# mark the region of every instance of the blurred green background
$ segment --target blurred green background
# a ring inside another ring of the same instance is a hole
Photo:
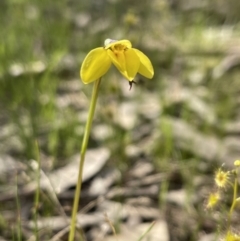
[[[197,0],[190,3],[186,1],[152,1],[148,3],[132,1],[64,1],[51,3],[47,1],[10,0],[1,2],[1,50],[0,54],[1,62],[0,71],[1,125],[2,129],[0,150],[4,153],[10,153],[22,159],[35,158],[35,140],[39,141],[41,151],[48,156],[52,156],[58,160],[69,156],[78,151],[84,123],[79,116],[82,110],[87,110],[92,85],[83,86],[79,79],[79,70],[82,60],[91,49],[103,45],[105,38],[122,39],[128,39],[138,48],[147,54],[154,64],[155,76],[153,80],[147,81],[138,78],[141,85],[136,86],[137,90],[133,93],[129,94],[128,98],[141,98],[146,92],[156,96],[159,100],[159,105],[167,105],[164,94],[166,85],[174,84],[188,87],[193,93],[199,86],[210,93],[204,97],[212,107],[216,115],[218,125],[211,126],[205,121],[207,117],[201,116],[196,118],[186,105],[176,106],[170,105],[162,109],[160,114],[186,118],[194,125],[207,131],[221,134],[221,124],[233,116],[237,105],[238,83],[238,72],[225,76],[228,67],[220,66],[218,71],[217,66],[227,53],[237,55],[238,47],[238,15],[236,10],[239,4],[235,1],[215,1],[201,3]],[[122,77],[114,70],[104,78],[100,100],[106,104],[110,98],[112,102],[121,103],[125,97],[120,88]],[[99,122],[112,125],[111,116],[103,114],[97,116]],[[124,134],[124,130],[115,129],[113,135]],[[74,92],[76,101],[70,98]],[[124,89],[128,89],[126,80]],[[74,81],[75,87],[69,87]],[[108,106],[101,111],[107,111]],[[120,141],[117,146],[123,146]],[[67,97],[66,92],[70,92]]]
[[[151,81],[139,76],[135,77],[137,83],[130,92],[128,83],[114,67],[103,78],[89,148],[105,146],[112,154],[107,165],[117,167],[123,174],[139,159],[153,163],[157,171],[171,174],[177,170],[183,176],[182,185],[194,193],[193,177],[211,177],[215,169],[223,163],[229,165],[239,157],[240,85],[240,14],[240,2],[236,0],[225,1],[221,0],[204,1],[174,0],[168,1],[160,0],[142,1],[130,0],[86,1],[64,0],[60,1],[34,0],[1,0],[0,5],[0,111],[0,156],[4,165],[7,156],[28,165],[30,159],[37,159],[38,153],[36,143],[38,143],[42,167],[46,172],[67,164],[68,158],[79,152],[93,84],[83,85],[79,77],[79,69],[84,58],[91,49],[102,46],[106,38],[130,40],[134,47],[144,52],[151,60],[156,74]],[[6,185],[7,178],[1,178],[1,184]]]

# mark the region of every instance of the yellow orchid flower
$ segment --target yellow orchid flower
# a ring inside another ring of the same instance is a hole
[[[84,84],[87,84],[96,80],[103,76],[109,69],[112,63],[116,66],[116,67],[121,73],[129,82],[131,88],[133,80],[137,73],[139,73],[144,76],[150,79],[153,77],[154,73],[153,67],[149,58],[138,49],[132,48],[132,43],[128,40],[120,40],[120,41],[109,39],[105,39],[105,47],[99,47],[94,49],[90,51],[84,60],[82,64],[80,72],[80,76]]]

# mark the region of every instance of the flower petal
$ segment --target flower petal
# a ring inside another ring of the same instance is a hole
[[[152,79],[154,74],[154,72],[152,64],[148,57],[140,51],[138,49],[132,48],[138,56],[140,60],[140,66],[138,71],[139,73],[147,78]]]
[[[112,62],[117,68],[120,72],[125,72],[126,70],[126,66],[124,53],[121,51],[116,52],[118,53],[114,53],[111,49],[107,49],[107,53],[110,58]]]
[[[140,63],[140,61],[138,55],[132,49],[128,49],[124,51],[119,51],[114,53],[111,49],[108,49],[107,52],[112,61],[112,62],[121,73],[124,77],[130,81],[132,81],[136,75],[139,69]]]
[[[128,49],[124,51],[126,63],[126,68],[127,74],[129,78],[128,78],[130,81],[134,79],[136,75],[139,70],[140,65],[140,61],[138,56],[134,50],[132,49]]]
[[[126,62],[124,53],[121,51],[117,52],[119,53],[114,53],[111,49],[107,49],[108,56],[109,56],[112,62],[116,67],[127,79],[129,78],[127,73],[126,66]]]
[[[109,69],[111,65],[111,60],[108,55],[106,51],[103,47],[99,47],[94,49],[90,51],[84,60],[81,67],[80,72],[80,76],[84,84],[87,84],[96,80],[104,75]]]

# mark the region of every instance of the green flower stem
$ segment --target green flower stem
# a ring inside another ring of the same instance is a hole
[[[94,85],[90,104],[88,117],[86,125],[83,139],[81,149],[80,158],[80,162],[78,176],[77,184],[75,192],[73,207],[71,221],[69,236],[69,237],[68,241],[74,241],[76,225],[76,220],[78,209],[81,192],[82,180],[83,167],[84,165],[85,155],[88,143],[90,133],[94,114],[98,95],[100,83],[101,83],[101,77],[100,79],[94,82]]]
[[[235,177],[234,177],[235,179],[233,187],[233,199],[231,207],[229,213],[228,224],[228,228],[230,228],[232,216],[233,211],[236,204],[237,195],[238,189],[238,177],[237,179],[238,173],[236,168],[235,173]]]

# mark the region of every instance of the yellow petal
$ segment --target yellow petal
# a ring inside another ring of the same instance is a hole
[[[139,69],[140,63],[140,61],[138,55],[132,49],[128,49],[124,51],[118,51],[114,53],[111,49],[108,49],[107,52],[112,61],[112,62],[121,73],[124,77],[130,81],[132,81],[136,75]]]
[[[153,67],[151,63],[151,62],[147,56],[137,49],[133,48],[134,52],[135,51],[139,58],[140,62],[140,66],[138,71],[139,73],[147,78],[151,79],[153,77],[154,73]]]
[[[126,71],[126,67],[125,58],[123,51],[119,51],[116,53],[114,53],[111,49],[107,49],[107,53],[110,58],[112,62],[117,68],[120,72],[124,72]]]
[[[125,53],[126,67],[126,71],[130,81],[134,79],[136,75],[139,70],[140,65],[140,61],[138,56],[134,50],[132,49],[128,49],[123,53]]]
[[[96,80],[103,76],[109,69],[111,65],[111,60],[108,55],[106,51],[103,47],[99,47],[92,50],[91,50],[85,58],[82,64],[80,71],[80,76],[84,84],[87,84]]]
[[[112,62],[116,67],[125,77],[125,78],[129,79],[126,68],[126,63],[125,56],[123,51],[119,51],[119,52],[115,54],[112,50],[108,49],[107,48],[107,52]]]

